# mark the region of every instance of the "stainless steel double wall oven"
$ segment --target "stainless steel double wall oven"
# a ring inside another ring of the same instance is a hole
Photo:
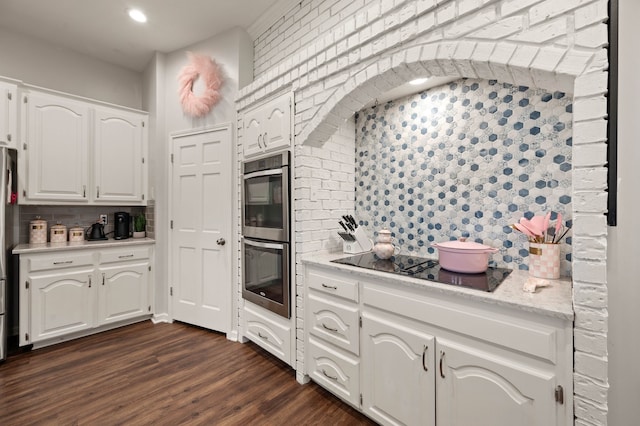
[[[243,263],[243,298],[289,319],[291,313],[290,304],[290,221],[289,214],[290,198],[289,151],[272,156],[244,162],[243,169],[242,231]]]

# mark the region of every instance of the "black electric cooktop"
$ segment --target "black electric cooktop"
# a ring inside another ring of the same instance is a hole
[[[380,259],[372,252],[365,253],[334,260],[331,262],[385,272],[387,272],[440,283],[475,289],[488,292],[494,291],[503,280],[511,273],[511,269],[499,268],[488,268],[486,272],[477,274],[470,274],[454,272],[441,268],[436,260],[404,255],[397,255],[385,260]]]

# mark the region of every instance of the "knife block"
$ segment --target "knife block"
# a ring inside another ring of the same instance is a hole
[[[371,251],[373,247],[373,243],[371,239],[368,238],[365,232],[362,227],[358,227],[352,234],[356,241],[343,241],[343,253],[352,254],[357,254]]]

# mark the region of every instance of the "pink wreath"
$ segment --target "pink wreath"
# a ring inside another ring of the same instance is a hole
[[[220,68],[218,64],[208,56],[187,52],[190,63],[183,67],[178,77],[180,101],[184,112],[189,115],[197,117],[201,117],[207,114],[216,103],[220,100],[221,96],[219,90],[222,84],[222,77]],[[193,84],[200,77],[205,84],[205,88],[204,93],[200,96],[196,96],[193,92]]]

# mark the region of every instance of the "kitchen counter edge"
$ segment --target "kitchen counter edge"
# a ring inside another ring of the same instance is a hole
[[[11,254],[26,254],[50,252],[89,249],[132,246],[139,245],[155,244],[155,239],[146,237],[144,238],[132,238],[120,240],[111,239],[98,241],[69,242],[63,243],[29,244],[20,244],[14,247]]]
[[[572,300],[572,282],[570,277],[563,277],[557,280],[549,280],[550,286],[538,288],[534,294],[522,291],[523,286],[529,277],[528,271],[513,270],[494,292],[486,292],[399,275],[330,262],[333,260],[350,256],[341,252],[316,252],[306,254],[301,257],[302,264],[314,265],[374,278],[380,280],[435,293],[443,294],[521,310],[561,319],[574,320],[574,314]]]

